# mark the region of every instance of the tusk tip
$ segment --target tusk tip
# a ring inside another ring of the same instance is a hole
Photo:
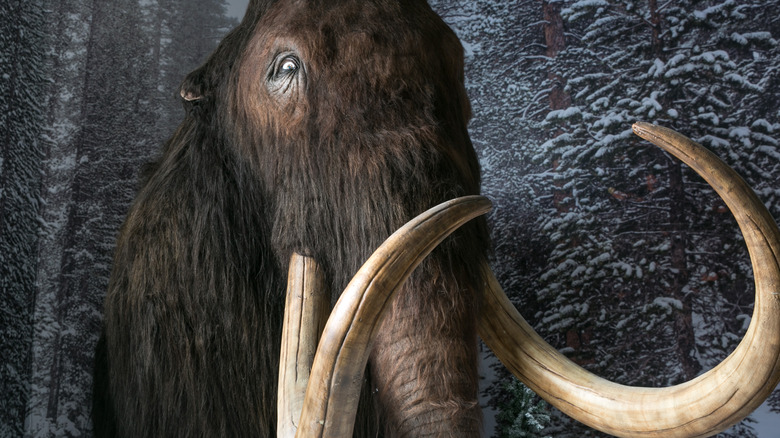
[[[645,122],[636,122],[632,125],[632,129],[635,134],[645,140],[648,141],[682,159],[675,151],[680,149],[682,144],[693,143],[690,139],[669,128]]]
[[[656,125],[650,123],[644,122],[636,122],[632,125],[632,129],[635,134],[643,138],[646,138],[646,136],[651,134],[654,131],[658,130],[660,127]]]
[[[466,195],[440,204],[437,208],[447,209],[459,206],[463,206],[472,209],[480,215],[485,214],[492,210],[493,204],[491,200],[481,195]]]
[[[486,197],[480,195],[476,195],[473,199],[473,202],[478,205],[483,209],[488,211],[492,209],[493,205],[492,201]]]

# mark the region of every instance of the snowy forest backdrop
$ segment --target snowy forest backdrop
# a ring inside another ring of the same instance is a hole
[[[460,35],[466,51],[467,84],[475,114],[469,127],[483,167],[483,191],[496,205],[490,217],[494,241],[494,267],[502,284],[529,321],[546,340],[593,373],[627,385],[664,386],[687,380],[712,367],[736,346],[751,319],[753,284],[749,260],[734,220],[710,188],[686,167],[631,134],[630,124],[638,119],[674,128],[707,146],[741,173],[779,220],[780,200],[780,0],[548,0],[435,0],[430,3]],[[139,168],[151,159],[184,114],[175,93],[183,76],[201,62],[235,22],[221,0],[5,0],[0,5],[0,250],[0,436],[90,436],[91,366],[116,233],[133,196]],[[498,367],[485,374],[485,402],[499,411],[496,436],[602,436],[552,411],[546,421],[543,406],[521,400],[524,392]],[[748,420],[723,435],[745,437],[757,436]],[[529,408],[546,428],[540,432],[520,414]],[[780,397],[771,398],[768,405],[780,412]]]

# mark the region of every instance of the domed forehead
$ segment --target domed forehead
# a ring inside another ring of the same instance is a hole
[[[275,3],[258,24],[256,37],[274,45],[287,45],[298,51],[311,62],[342,62],[355,58],[370,56],[416,56],[426,59],[437,56],[461,56],[462,49],[456,36],[424,0],[336,0],[300,1],[282,0]]]

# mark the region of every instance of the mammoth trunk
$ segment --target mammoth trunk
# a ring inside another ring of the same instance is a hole
[[[461,281],[451,273],[444,274],[441,266],[427,267],[436,271],[433,275],[413,277],[399,293],[381,327],[370,357],[372,372],[372,389],[380,407],[380,414],[388,436],[416,436],[446,434],[453,436],[479,436],[481,414],[477,403],[478,381],[476,360],[477,350],[475,321],[478,309],[475,291],[470,283]]]
[[[454,233],[421,264],[399,292],[382,324],[369,359],[370,377],[368,381],[371,397],[386,436],[416,436],[425,432],[448,431],[457,436],[477,436],[480,428],[480,412],[477,402],[478,392],[476,322],[479,306],[479,273],[475,269],[484,259],[487,242],[484,220],[476,220]],[[383,142],[381,150],[372,143],[341,142],[340,151],[345,162],[358,162],[357,151],[350,150],[350,144],[372,152],[359,164],[351,165],[346,175],[327,171],[337,167],[335,153],[309,160],[305,167],[288,172],[302,179],[288,178],[281,184],[293,186],[276,191],[276,212],[273,237],[278,261],[288,260],[293,251],[313,257],[322,265],[333,291],[341,291],[371,254],[393,231],[424,210],[445,200],[472,191],[465,183],[459,182],[453,167],[421,141],[398,148],[404,153],[390,154],[393,143]]]
[[[432,206],[455,197],[478,193],[478,175],[464,173],[458,163],[443,152],[445,144],[456,144],[433,123],[420,117],[404,116],[411,119],[402,124],[375,129],[366,120],[354,129],[346,129],[354,121],[327,114],[334,119],[331,132],[321,127],[313,128],[307,142],[292,144],[286,148],[298,154],[281,162],[265,161],[263,174],[274,187],[272,241],[278,263],[285,263],[293,252],[311,257],[321,265],[332,291],[338,293],[344,289],[360,267],[393,231]],[[369,359],[371,403],[375,407],[386,436],[416,436],[425,432],[448,431],[457,436],[477,436],[480,428],[480,413],[478,404],[476,321],[479,302],[479,273],[476,269],[484,259],[488,240],[484,220],[480,219],[466,225],[443,242],[417,269],[399,292],[382,324]]]

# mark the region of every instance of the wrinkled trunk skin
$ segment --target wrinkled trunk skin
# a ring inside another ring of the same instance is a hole
[[[473,324],[476,317],[477,307],[474,293],[470,288],[458,289],[457,284],[446,284],[449,279],[437,279],[413,282],[400,292],[382,325],[371,355],[373,392],[380,406],[380,415],[385,426],[385,437],[441,436],[478,437],[481,425],[481,413],[477,400],[478,387],[476,330]]]

